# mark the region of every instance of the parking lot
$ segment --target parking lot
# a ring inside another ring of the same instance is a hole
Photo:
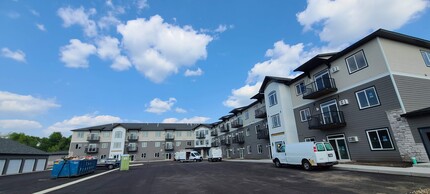
[[[291,167],[281,168],[274,168],[272,164],[265,164],[234,162],[225,162],[211,163],[207,162],[191,163],[161,162],[147,163],[141,166],[131,167],[129,171],[115,171],[51,192],[55,193],[245,193],[272,193],[276,192],[289,193],[409,193],[421,189],[430,188],[430,179],[426,178],[355,172],[335,170],[326,170],[304,171],[300,168]],[[93,174],[75,178],[68,178],[50,179],[50,171],[35,173],[0,177],[0,193],[32,193],[45,190],[53,187],[94,175]],[[98,169],[95,174],[106,172],[106,169]]]

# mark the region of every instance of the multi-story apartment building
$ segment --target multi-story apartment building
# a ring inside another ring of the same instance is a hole
[[[201,157],[206,158],[208,155],[209,150],[211,146],[211,138],[210,129],[212,126],[213,125],[205,124],[201,124],[194,128],[195,137],[194,144],[194,149],[199,152],[203,156]]]
[[[117,158],[123,154],[129,154],[132,161],[145,161],[158,160],[173,159],[174,152],[180,150],[193,147],[195,138],[193,130],[198,124],[184,124],[180,123],[176,124],[158,123],[114,123],[103,125],[90,127],[72,130],[73,133],[69,150],[69,155],[82,156],[88,155],[95,156],[99,159],[112,158]]]
[[[293,80],[281,78],[266,77],[260,90],[265,98],[271,138],[282,133],[286,135],[286,143],[291,143],[299,141],[328,141],[334,146],[337,159],[342,160],[383,161],[410,161],[410,157],[417,157],[419,161],[429,161],[430,141],[430,77],[430,42],[428,41],[384,30],[378,30],[339,52],[318,55],[298,67],[295,71],[304,72]]]

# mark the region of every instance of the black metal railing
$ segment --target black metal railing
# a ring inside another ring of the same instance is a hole
[[[333,92],[337,91],[337,86],[336,88],[335,80],[332,78],[320,78],[315,81],[310,83],[305,86],[305,89],[303,93],[303,99],[314,99]]]
[[[204,132],[200,132],[196,133],[196,138],[199,139],[204,139],[205,137],[205,136]]]
[[[242,133],[238,133],[238,134],[233,136],[233,143],[243,144],[245,141],[244,134]]]
[[[331,129],[335,129],[340,128],[346,126],[346,122],[342,111],[330,111],[328,112],[324,112],[316,115],[312,115],[309,120],[308,118],[309,129],[318,129],[322,130]]]
[[[100,148],[85,148],[85,153],[98,153],[99,149]]]
[[[166,144],[165,147],[166,152],[167,151],[171,151],[175,149],[174,148],[173,144]]]
[[[267,114],[265,106],[261,107],[255,110],[255,118],[266,118],[267,116]]]
[[[211,136],[217,136],[218,134],[217,130],[215,129],[214,128],[212,132],[211,130]]]
[[[228,132],[229,130],[229,125],[227,124],[223,125],[220,126],[220,131],[223,132]]]
[[[261,126],[257,127],[257,139],[269,139],[269,130],[267,125],[259,125]]]
[[[220,146],[220,142],[216,140],[215,140],[211,142],[211,147],[219,147]]]
[[[138,151],[138,147],[136,146],[128,146],[127,149],[128,152],[137,152]]]
[[[140,136],[136,135],[132,134],[134,135],[129,135],[127,139],[129,140],[127,141],[133,142],[138,141],[139,137]]]
[[[87,141],[92,142],[96,142],[100,141],[100,136],[98,135],[90,135],[87,137]]]
[[[174,134],[170,133],[166,133],[165,138],[165,140],[174,140],[175,137]]]
[[[243,126],[243,122],[242,119],[238,118],[236,119],[231,123],[231,127],[234,128],[238,128]]]

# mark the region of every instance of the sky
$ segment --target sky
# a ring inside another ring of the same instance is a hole
[[[1,0],[0,5],[0,118],[0,135],[16,132],[42,137],[58,131],[67,136],[71,134],[71,129],[118,122],[183,123],[210,123],[215,122],[234,108],[244,106],[254,102],[249,98],[256,94],[265,75],[294,78],[298,73],[293,70],[317,54],[338,51],[380,28],[430,40],[429,13],[430,4],[429,0],[319,0],[297,1],[271,0],[216,0],[139,0],[129,1],[99,0],[53,1]]]

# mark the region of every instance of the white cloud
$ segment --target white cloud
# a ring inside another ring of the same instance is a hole
[[[97,53],[100,58],[104,60],[108,59],[113,60],[113,64],[111,66],[112,69],[119,71],[127,70],[128,69],[132,66],[130,62],[127,57],[123,56],[120,54],[121,50],[118,46],[119,44],[119,40],[115,38],[108,36],[106,36],[101,38],[96,42],[97,46]]]
[[[96,10],[94,8],[90,9],[87,11],[82,7],[76,9],[70,8],[72,7],[68,7],[66,8],[59,8],[57,12],[58,15],[62,18],[64,27],[69,27],[76,24],[76,25],[80,25],[84,29],[85,35],[90,36],[88,37],[93,37],[97,35],[97,29],[96,22],[88,18],[92,15],[96,14]]]
[[[177,108],[176,107],[175,112],[180,113],[186,113],[187,111],[185,109],[181,108]]]
[[[9,48],[2,48],[1,53],[2,56],[6,58],[9,58],[15,60],[19,62],[26,62],[25,56],[26,58],[26,56],[24,52],[20,50],[15,51],[15,52],[10,50]]]
[[[60,122],[58,122],[50,126],[45,130],[44,129],[45,134],[50,134],[54,132],[60,132],[64,135],[66,136],[71,134],[70,130],[75,129],[105,124],[112,123],[117,123],[122,122],[122,119],[118,117],[109,115],[97,115],[87,114],[85,115],[79,116],[75,116],[69,119],[64,120]]]
[[[149,7],[149,6],[147,2],[147,0],[137,0],[136,4],[138,9],[141,10],[142,10]]]
[[[36,26],[39,30],[44,31],[46,31],[46,29],[44,25],[42,24],[36,24]]]
[[[215,28],[215,32],[221,33],[227,30],[227,25],[222,25],[220,24],[216,30]]]
[[[87,68],[89,63],[87,59],[89,56],[96,53],[96,47],[90,44],[84,43],[77,39],[70,39],[70,44],[65,46],[61,47],[60,52],[61,61],[66,64],[66,67],[75,68]]]
[[[11,120],[0,120],[0,129],[1,133],[18,132],[20,132],[33,129],[37,129],[42,128],[42,126],[39,122],[35,121],[27,120],[22,120],[15,119]]]
[[[110,26],[116,26],[120,24],[122,22],[114,16],[112,12],[109,12],[107,16],[104,16],[99,19],[101,20],[98,20],[97,25],[98,25],[100,29],[109,29]]]
[[[247,84],[244,86],[238,89],[234,89],[233,88],[232,93],[228,98],[228,99],[223,102],[223,105],[228,107],[235,108],[244,106],[249,104],[253,101],[249,99],[256,94],[257,94],[259,89],[261,85],[261,82],[258,82],[254,84]]]
[[[309,0],[305,10],[297,14],[297,18],[300,24],[304,26],[304,30],[310,30],[316,27],[315,31],[318,32],[321,40],[327,42],[331,45],[337,46],[346,43],[350,43],[370,32],[380,28],[384,28],[390,30],[394,30],[401,27],[421,13],[429,6],[429,1],[425,0],[411,0],[407,1],[401,0],[380,0],[376,1],[358,0]]]
[[[35,10],[31,9],[30,12],[32,14],[35,16],[40,16],[39,12],[38,12]]]
[[[187,69],[184,75],[187,77],[192,76],[200,76],[204,73],[203,72],[199,67],[198,69],[194,71],[192,70]]]
[[[117,71],[121,71],[128,70],[132,65],[128,59],[127,57],[123,56],[116,56],[111,66],[110,67],[115,70]]]
[[[130,58],[136,69],[153,82],[159,83],[165,80],[169,75],[177,73],[179,68],[186,66],[191,66],[195,64],[197,60],[205,59],[207,55],[206,47],[211,40],[212,42],[212,37],[205,34],[200,34],[194,30],[189,26],[182,27],[166,23],[163,20],[160,16],[156,15],[147,20],[142,18],[134,20],[129,20],[126,24],[122,24],[117,27],[118,32],[123,36],[122,42],[124,47],[128,52]]]
[[[47,111],[48,109],[61,107],[56,103],[54,99],[43,99],[34,97],[30,95],[23,95],[2,91],[0,91],[0,113],[9,114],[38,114]]]
[[[206,117],[194,116],[196,117],[188,118],[179,119],[175,118],[167,118],[162,121],[162,123],[203,123],[207,122],[210,118]]]
[[[169,98],[168,100],[164,101],[158,98],[156,98],[151,101],[149,106],[145,111],[147,112],[159,114],[163,113],[167,111],[171,110],[172,106],[176,103],[176,99],[174,98]]]
[[[12,19],[16,19],[20,18],[21,14],[20,16],[20,13],[13,11],[12,11],[8,13],[7,16]]]

